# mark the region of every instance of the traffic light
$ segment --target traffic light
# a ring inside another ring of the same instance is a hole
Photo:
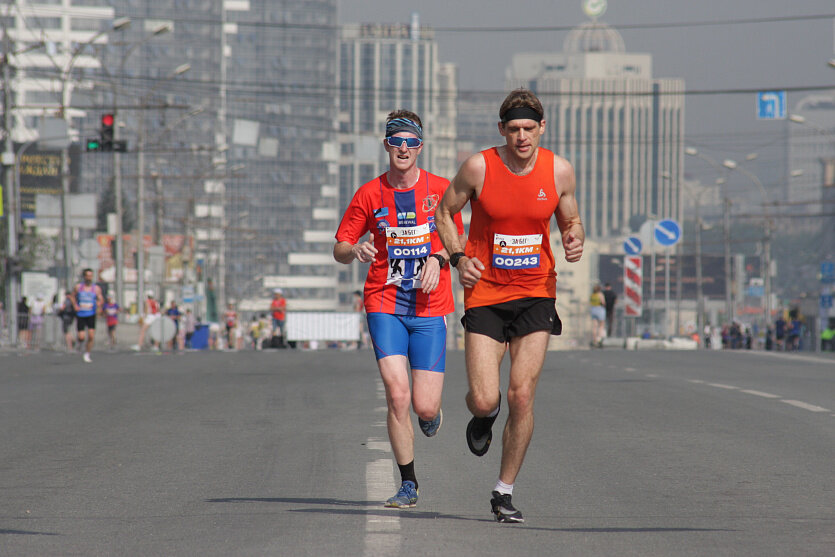
[[[100,135],[101,141],[100,146],[100,150],[105,151],[113,151],[114,129],[115,119],[114,115],[109,113],[101,115],[101,122]]]
[[[101,138],[86,138],[86,151],[101,151]]]

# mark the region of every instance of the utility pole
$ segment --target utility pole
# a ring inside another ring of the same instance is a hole
[[[723,223],[724,245],[724,263],[725,285],[726,309],[726,322],[731,323],[734,319],[734,312],[732,296],[732,273],[731,262],[730,239],[730,209],[731,201],[726,195],[723,200]]]
[[[7,226],[7,254],[6,265],[7,287],[7,309],[10,344],[15,345],[17,341],[17,300],[18,296],[17,271],[13,266],[17,256],[17,216],[16,197],[13,172],[15,158],[12,137],[11,98],[11,93],[9,55],[11,50],[7,27],[4,19],[3,26],[3,102],[5,141],[2,155],[3,173],[3,185],[5,189],[7,201],[5,211]]]

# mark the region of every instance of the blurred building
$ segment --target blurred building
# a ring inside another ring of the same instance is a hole
[[[143,182],[146,243],[161,242],[164,235],[181,234],[195,239],[181,256],[186,264],[179,282],[162,286],[177,298],[185,287],[196,290],[198,299],[208,279],[214,280],[220,302],[237,299],[252,307],[269,300],[268,288],[283,287],[293,309],[332,309],[336,303],[336,277],[331,255],[332,235],[337,223],[338,175],[337,107],[335,90],[337,61],[336,0],[293,2],[282,0],[164,0],[146,3],[129,0],[64,0],[60,2],[19,3],[5,19],[17,52],[42,39],[46,46],[15,57],[15,140],[34,139],[40,117],[53,114],[64,82],[70,91],[70,115],[75,138],[98,134],[102,113],[116,113],[118,138],[128,143],[126,153],[83,152],[78,190],[98,193],[102,211],[112,212],[116,167],[124,197],[126,235],[137,227],[139,182]],[[104,30],[94,43],[80,50],[70,73],[62,76],[63,59]],[[119,18],[130,17],[130,26],[117,32],[109,30]],[[136,279],[134,254],[126,250],[125,261]],[[148,275],[148,283],[156,286],[160,277]],[[136,289],[127,272],[128,289]]]
[[[805,97],[795,105],[789,123],[788,154],[790,174],[787,187],[783,189],[784,195],[782,201],[786,202],[785,212],[799,214],[808,214],[818,212],[833,213],[832,203],[835,198],[835,94],[816,94]],[[809,230],[821,222],[835,220],[832,216],[819,218],[799,219],[794,225],[802,229]]]
[[[432,29],[420,26],[417,14],[413,14],[410,24],[363,24],[343,26],[340,37],[339,54],[339,121],[340,139],[339,180],[339,209],[343,211],[359,186],[388,170],[388,157],[382,146],[386,117],[392,110],[407,109],[419,114],[423,124],[425,144],[419,160],[419,167],[438,175],[451,178],[457,170],[458,163],[456,145],[456,116],[457,74],[454,65],[439,62],[437,43]],[[340,301],[343,306],[350,306],[352,291],[362,289],[366,271],[365,266],[353,265],[346,267],[332,262],[339,267]],[[329,241],[332,246],[334,226]]]
[[[541,145],[567,158],[575,166],[578,202],[588,237],[595,238],[625,235],[646,217],[682,219],[682,207],[679,188],[683,180],[684,100],[684,80],[676,78],[657,78],[652,76],[652,55],[627,52],[621,35],[608,25],[594,20],[581,25],[568,34],[560,53],[524,53],[515,55],[506,75],[508,89],[526,87],[535,92],[543,103],[547,128]]]

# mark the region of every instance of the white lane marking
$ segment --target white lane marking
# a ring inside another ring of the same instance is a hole
[[[826,358],[811,356],[801,353],[794,352],[784,353],[772,351],[759,351],[737,350],[725,351],[728,352],[738,354],[746,354],[787,359],[791,359],[835,365],[835,360]]]
[[[769,393],[753,390],[741,390],[740,392],[756,396],[772,399],[777,398],[781,398],[781,395],[777,395]]]
[[[385,514],[369,514],[366,517],[364,544],[364,555],[370,557],[382,555],[395,555],[399,553],[400,547],[400,521],[397,513]],[[367,500],[373,505],[378,504],[382,509],[382,502],[386,500],[394,489],[392,478],[392,459],[381,459],[368,463],[366,470],[366,492]]]
[[[372,557],[383,555],[395,555],[400,553],[401,536],[399,514],[394,511],[390,514],[370,513],[366,514],[363,556]],[[393,494],[395,489],[393,475],[394,462],[392,458],[384,458],[369,462],[366,467],[366,500],[370,502],[370,509],[383,509],[383,502]],[[389,441],[376,437],[370,437],[367,441],[367,449],[392,453]],[[385,401],[385,390],[381,380],[377,378],[377,397]],[[387,413],[387,406],[375,407],[375,412]],[[385,420],[374,423],[378,427],[386,427]]]
[[[645,374],[645,377],[650,378],[656,378],[659,376],[656,374]]]
[[[801,401],[784,399],[779,402],[781,402],[803,409],[813,412],[830,412],[830,410],[822,407],[806,403]]]
[[[730,390],[737,390],[740,388],[735,386],[718,383],[707,383],[707,385],[718,388]]]
[[[687,381],[691,383],[698,384],[705,384],[705,381],[701,380],[692,380],[688,379]]]

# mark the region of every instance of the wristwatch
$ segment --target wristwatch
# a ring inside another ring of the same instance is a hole
[[[452,254],[451,253],[449,260],[451,266],[453,267],[457,267],[458,261],[459,263],[460,258],[465,256],[465,252],[457,252]]]
[[[446,264],[447,264],[447,260],[441,255],[437,253],[432,253],[434,254],[430,254],[430,257],[437,259],[439,263],[439,268],[443,269]]]

